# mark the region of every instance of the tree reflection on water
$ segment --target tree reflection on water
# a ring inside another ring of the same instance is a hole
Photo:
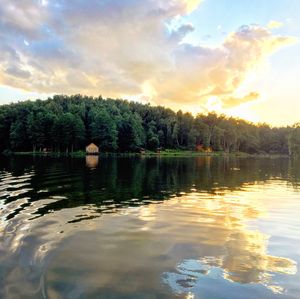
[[[298,168],[294,161],[265,159],[233,159],[204,157],[200,158],[134,158],[105,158],[100,161],[77,159],[33,159],[13,158],[0,161],[1,231],[0,235],[1,295],[5,298],[39,298],[43,296],[52,298],[80,298],[84,296],[92,298],[102,294],[104,298],[136,297],[143,298],[150,294],[159,298],[170,298],[170,290],[178,297],[201,298],[200,294],[206,292],[208,298],[220,298],[215,295],[211,296],[211,290],[221,292],[228,291],[229,287],[236,288],[247,286],[261,287],[283,296],[286,286],[280,275],[297,276],[297,261],[292,248],[286,246],[286,238],[297,238],[297,232],[299,203],[297,189],[299,178]],[[270,255],[272,234],[264,230],[276,227],[275,222],[287,230],[283,233],[278,231],[277,243],[285,249],[284,254],[280,250]],[[237,298],[238,290],[230,298]],[[261,224],[271,220],[269,225]]]

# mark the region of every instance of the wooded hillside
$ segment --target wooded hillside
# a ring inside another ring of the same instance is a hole
[[[143,148],[154,150],[160,147],[170,149],[191,149],[233,152],[238,151],[249,153],[277,153],[282,154],[297,153],[300,146],[300,126],[273,128],[265,124],[255,125],[240,119],[230,118],[212,113],[207,115],[201,114],[194,117],[190,113],[176,112],[160,106],[156,107],[128,101],[88,97],[79,95],[71,96],[62,96],[58,95],[45,101],[38,100],[0,106],[0,151],[8,150],[17,151],[37,151],[46,148],[55,151],[68,151],[83,150],[87,144],[94,141],[103,151],[116,152],[135,152]]]

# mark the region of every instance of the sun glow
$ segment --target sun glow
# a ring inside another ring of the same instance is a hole
[[[251,109],[252,103],[246,103],[239,106],[228,109],[225,113],[226,115],[239,118],[244,119],[251,122],[256,123],[260,122],[261,120],[259,116],[253,111]]]

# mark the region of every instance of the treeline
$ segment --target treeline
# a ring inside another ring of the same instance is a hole
[[[206,114],[200,114],[194,117],[189,113],[175,112],[170,109],[158,106],[158,107],[128,101],[88,97],[79,95],[71,96],[56,95],[52,99],[21,102],[14,104],[0,106],[0,151],[41,151],[45,149],[55,151],[68,151],[83,150],[88,143],[93,142],[98,145],[102,151],[113,152],[136,152],[144,148],[149,150],[166,149],[190,149],[232,152],[289,154],[298,152],[300,147],[300,126],[273,128],[265,124],[255,125],[246,121],[212,113]]]

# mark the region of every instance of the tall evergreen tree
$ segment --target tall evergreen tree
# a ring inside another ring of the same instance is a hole
[[[117,137],[118,139],[116,124],[113,118],[109,115],[107,111],[103,110],[101,110],[96,112],[93,120],[91,126],[91,134],[92,140],[100,146],[101,150],[108,151],[115,151],[117,148]]]

